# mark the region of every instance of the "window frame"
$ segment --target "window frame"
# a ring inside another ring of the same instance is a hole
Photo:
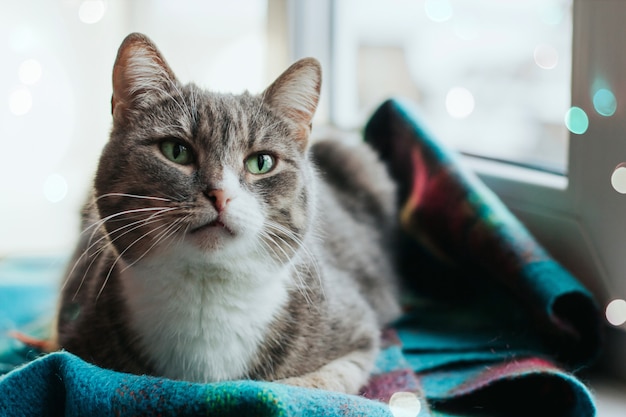
[[[571,105],[582,108],[589,117],[589,128],[583,135],[570,134],[567,175],[558,175],[465,155],[462,159],[465,166],[476,173],[529,229],[554,257],[573,273],[596,294],[602,309],[613,298],[626,298],[626,280],[622,276],[626,268],[626,257],[619,250],[620,237],[626,236],[626,221],[620,223],[620,214],[626,213],[626,196],[619,194],[611,187],[610,178],[615,167],[626,159],[626,119],[622,100],[626,101],[626,77],[619,75],[626,74],[626,54],[622,54],[621,40],[626,39],[626,0],[573,0],[573,19]],[[288,0],[289,18],[298,24],[291,26],[291,59],[312,55],[320,57],[325,71],[325,84],[324,105],[328,107],[331,123],[333,111],[340,103],[333,88],[333,75],[338,70],[335,66],[332,34],[335,0]],[[624,354],[626,350],[626,326],[613,327],[609,326],[607,357],[613,372],[626,379],[626,368]],[[593,92],[590,88],[599,77],[615,93],[618,103],[616,113],[611,117],[602,116],[595,112],[592,100]]]

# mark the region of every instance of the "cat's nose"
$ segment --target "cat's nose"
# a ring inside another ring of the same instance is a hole
[[[224,190],[220,189],[211,189],[204,193],[210,201],[218,212],[222,212],[225,208],[227,204],[231,201],[231,199]]]

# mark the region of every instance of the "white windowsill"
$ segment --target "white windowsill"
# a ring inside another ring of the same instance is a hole
[[[538,186],[559,190],[566,190],[568,186],[568,180],[567,176],[550,173],[535,169],[522,167],[514,165],[473,156],[464,155],[462,158],[464,164],[482,177],[496,177],[502,179]]]

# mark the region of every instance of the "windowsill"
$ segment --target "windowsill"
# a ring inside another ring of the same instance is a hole
[[[623,417],[626,412],[626,382],[606,377],[598,377],[591,380],[588,385],[591,389],[596,401],[597,411],[597,416],[602,417]]]
[[[568,186],[568,180],[567,176],[546,172],[536,169],[528,168],[482,158],[476,156],[462,155],[463,163],[478,174],[482,178],[495,178],[558,190],[566,190]]]
[[[571,212],[572,202],[569,187],[569,181],[567,176],[519,166],[468,155],[461,155],[461,163],[476,175],[510,207],[521,209],[541,210],[545,212],[557,213],[561,214]]]

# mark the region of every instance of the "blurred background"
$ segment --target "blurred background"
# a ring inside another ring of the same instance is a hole
[[[78,233],[78,210],[88,191],[97,160],[110,130],[111,70],[119,44],[129,32],[140,31],[152,37],[182,82],[191,81],[213,90],[259,92],[295,59],[305,55],[316,55],[324,67],[323,99],[315,124],[358,130],[372,110],[390,95],[405,96],[419,103],[436,134],[450,146],[469,154],[562,174],[567,171],[568,126],[573,129],[570,105],[572,22],[572,0],[344,0],[305,2],[282,0],[176,0],[8,0],[0,3],[0,150],[0,255],[63,253],[71,249]]]
[[[2,0],[0,8],[0,257],[69,254],[79,233],[79,210],[88,192],[101,149],[106,142],[110,128],[111,69],[120,43],[129,32],[141,31],[154,40],[181,81],[224,92],[261,91],[293,61],[307,55],[320,59],[324,72],[322,98],[314,124],[358,131],[370,113],[386,98],[399,95],[417,102],[435,135],[447,145],[467,155],[521,169],[503,181],[500,174],[481,176],[555,255],[601,293],[608,322],[617,329],[626,329],[626,260],[623,255],[625,173],[620,188],[608,180],[616,166],[624,166],[623,134],[626,130],[613,92],[625,91],[620,39],[626,8],[623,1],[577,1],[576,26],[572,0],[44,0]],[[626,332],[613,333],[612,366],[626,379]],[[573,25],[577,28],[577,77],[572,76]],[[531,180],[526,184],[515,184],[507,180]]]

